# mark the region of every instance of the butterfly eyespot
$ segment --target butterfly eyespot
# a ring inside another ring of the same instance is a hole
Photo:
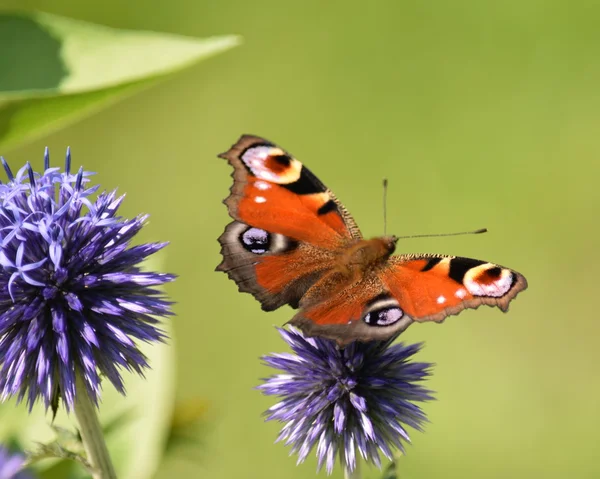
[[[473,296],[492,297],[502,297],[511,289],[515,281],[515,276],[512,271],[489,263],[486,263],[467,271],[464,277],[464,284],[466,288]]]
[[[401,319],[404,315],[403,311],[397,307],[387,307],[372,311],[371,311],[363,317],[363,321],[369,325],[376,326],[389,326],[395,323]]]
[[[237,224],[244,229],[239,229],[233,234],[236,234],[239,242],[244,249],[256,255],[284,253],[288,253],[298,247],[299,243],[292,239],[286,237],[280,234],[272,233],[262,229],[245,225],[242,222]]]
[[[277,164],[282,166],[283,167],[287,167],[291,164],[292,160],[293,159],[289,156],[285,154],[275,154],[270,157],[270,161]]]
[[[502,268],[498,267],[499,266],[495,266],[485,271],[486,272],[487,276],[491,278],[500,278],[502,274]]]
[[[252,146],[244,151],[240,158],[249,170],[257,179],[281,185],[286,185],[294,183],[301,179],[302,171],[302,164],[297,160],[289,156],[282,150],[272,145],[263,145],[260,144]]]
[[[251,227],[244,232],[240,237],[240,241],[244,248],[254,254],[263,254],[269,251],[271,240],[271,235],[267,231],[260,229]]]

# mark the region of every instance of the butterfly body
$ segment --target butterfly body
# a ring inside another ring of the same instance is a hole
[[[396,238],[392,236],[390,237],[380,237],[367,240],[362,240],[350,245],[342,250],[335,264],[339,270],[355,277],[365,274],[371,270],[384,266],[387,261],[395,249]]]
[[[286,304],[300,310],[290,321],[309,334],[333,338],[341,345],[356,340],[386,339],[402,331],[415,321],[442,321],[446,316],[484,304],[496,306],[505,311],[516,294],[527,287],[526,278],[513,270],[479,260],[431,254],[394,255],[397,237],[387,236],[365,239],[351,216],[335,196],[301,163],[279,147],[259,137],[244,135],[229,151],[221,155],[234,167],[232,192],[225,202],[233,219],[219,239],[223,260],[216,270],[226,272],[238,285],[240,291],[251,293],[268,312]]]

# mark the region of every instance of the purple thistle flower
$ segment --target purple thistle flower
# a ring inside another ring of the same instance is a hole
[[[389,459],[393,459],[392,447],[404,452],[402,441],[410,441],[405,425],[420,430],[427,417],[413,402],[431,400],[430,392],[418,383],[429,375],[430,363],[409,362],[410,358],[421,348],[420,344],[406,346],[402,343],[391,345],[391,341],[355,342],[340,350],[333,340],[314,337],[306,337],[298,329],[278,330],[295,353],[281,353],[262,357],[266,365],[282,370],[283,374],[271,376],[259,388],[264,394],[278,396],[282,399],[266,412],[267,420],[276,420],[285,423],[277,440],[292,446],[291,453],[298,453],[298,464],[304,460],[316,445],[319,470],[325,464],[327,473],[331,475],[337,454],[344,469],[354,471],[356,464],[356,449],[366,461],[381,467],[379,451]]]
[[[33,475],[26,471],[22,470],[25,460],[23,456],[19,454],[12,454],[4,447],[0,445],[0,479],[33,479]]]
[[[124,219],[116,215],[123,198],[114,191],[100,193],[94,201],[91,197],[99,186],[87,187],[89,173],[80,168],[76,175],[70,172],[71,152],[67,150],[65,171],[61,173],[59,168],[50,168],[48,151],[46,148],[43,174],[35,173],[28,163],[14,175],[5,161],[1,159],[9,180],[7,184],[0,184],[0,400],[16,395],[20,402],[26,395],[30,409],[38,397],[55,410],[61,397],[69,410],[74,404],[76,371],[81,373],[91,399],[97,404],[102,374],[124,395],[121,369],[142,373],[148,365],[135,340],[150,342],[163,340],[165,335],[157,328],[158,318],[170,315],[170,304],[156,287],[174,279],[173,275],[141,271],[139,265],[145,258],[163,248],[166,242],[130,246],[130,242],[146,221],[147,215]]]

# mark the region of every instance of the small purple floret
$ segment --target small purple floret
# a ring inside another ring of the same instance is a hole
[[[406,425],[419,430],[426,419],[425,413],[414,403],[432,399],[431,392],[418,384],[430,374],[431,363],[408,362],[420,348],[420,344],[408,345],[377,341],[367,343],[355,342],[343,349],[338,349],[334,340],[306,337],[298,329],[278,329],[282,337],[291,347],[295,354],[287,353],[273,354],[262,358],[267,365],[284,372],[269,378],[258,388],[265,394],[279,396],[281,400],[266,412],[267,420],[276,420],[284,424],[277,441],[283,441],[292,448],[291,453],[298,453],[298,464],[304,461],[312,449],[316,447],[319,469],[324,465],[331,475],[337,455],[345,470],[353,471],[356,467],[356,451],[367,461],[381,467],[380,453],[393,460],[393,449],[404,451],[403,441],[409,441]]]
[[[0,445],[0,479],[33,479],[34,476],[28,471],[23,470],[23,466],[25,462],[24,456],[17,454],[12,454],[4,447]]]
[[[73,406],[75,391],[75,372],[80,370],[92,400],[97,403],[101,387],[101,376],[106,377],[123,394],[122,369],[141,373],[149,366],[135,341],[153,342],[165,339],[164,334],[157,326],[160,319],[171,315],[170,304],[156,287],[173,280],[173,275],[142,271],[139,266],[143,260],[164,247],[166,242],[130,246],[130,242],[143,226],[147,216],[124,219],[116,214],[123,198],[114,191],[101,193],[93,199],[99,186],[88,187],[90,173],[80,168],[76,175],[70,172],[71,155],[68,150],[65,171],[49,167],[49,156],[46,149],[44,174],[35,173],[28,163],[14,175],[5,161],[0,159],[10,181],[0,185],[0,400],[15,396],[20,400],[26,398],[30,407],[40,398],[48,408],[62,398],[68,409]]]

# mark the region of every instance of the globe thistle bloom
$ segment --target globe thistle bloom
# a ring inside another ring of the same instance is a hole
[[[0,445],[0,479],[33,479],[33,476],[29,472],[22,470],[25,460],[23,456],[19,454],[12,454],[4,447]]]
[[[355,342],[340,350],[334,340],[306,337],[298,329],[279,330],[282,337],[291,347],[294,353],[281,353],[262,357],[266,365],[282,370],[283,374],[271,376],[259,388],[264,394],[280,396],[281,400],[266,412],[267,420],[276,420],[285,423],[277,440],[292,446],[291,453],[298,453],[298,464],[304,460],[316,445],[319,470],[325,464],[327,473],[331,474],[337,455],[344,469],[353,472],[356,466],[356,449],[365,460],[381,467],[380,451],[386,458],[393,459],[392,448],[403,451],[403,441],[410,441],[405,425],[420,430],[427,417],[414,402],[432,399],[429,391],[419,384],[429,373],[430,363],[409,362],[410,358],[420,349],[421,345],[391,344],[391,341]]]
[[[26,397],[30,408],[38,398],[54,408],[61,397],[69,410],[74,404],[76,374],[80,374],[91,398],[97,405],[102,374],[123,394],[122,369],[141,373],[148,365],[135,341],[155,342],[165,338],[157,326],[159,318],[170,314],[170,304],[156,287],[174,279],[172,275],[141,271],[139,265],[145,258],[163,248],[167,243],[129,245],[148,217],[143,215],[127,220],[116,215],[124,197],[114,191],[101,193],[92,199],[99,186],[88,187],[90,173],[80,169],[75,175],[70,172],[71,157],[67,149],[65,172],[50,167],[47,149],[43,174],[35,173],[28,163],[14,175],[5,161],[1,159],[9,181],[0,185],[0,400],[14,395],[20,400]]]

